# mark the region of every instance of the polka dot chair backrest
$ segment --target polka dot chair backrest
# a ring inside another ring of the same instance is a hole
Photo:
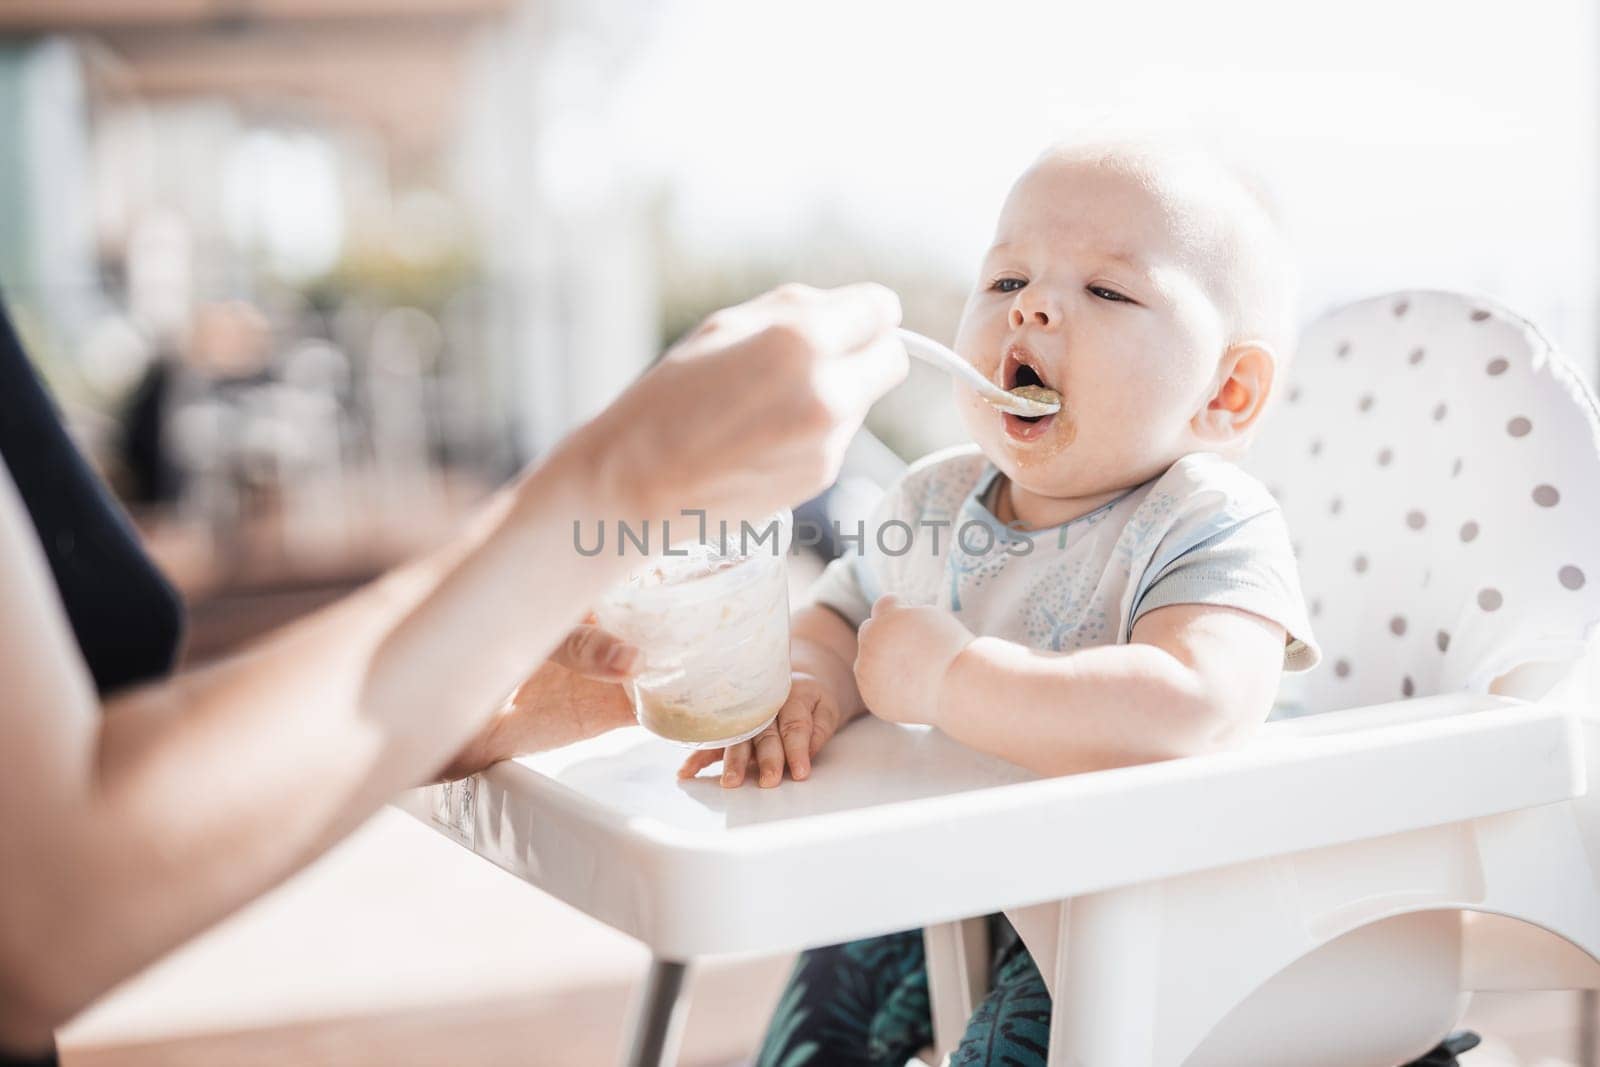
[[[1569,659],[1578,655],[1600,611],[1600,413],[1580,373],[1523,319],[1488,302],[1453,293],[1411,290],[1338,308],[1309,327],[1288,376],[1287,387],[1245,463],[1280,499],[1294,540],[1313,628],[1325,654],[1319,668],[1296,680],[1290,702],[1311,713],[1465,689],[1485,691],[1492,680],[1523,661]]]

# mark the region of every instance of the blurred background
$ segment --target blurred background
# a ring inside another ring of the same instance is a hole
[[[0,5],[0,293],[86,450],[123,499],[192,606],[189,662],[199,662],[341,593],[447,534],[467,507],[607,401],[703,314],[788,279],[826,285],[872,278],[898,290],[913,328],[948,340],[1008,182],[1051,138],[1100,125],[1201,136],[1265,177],[1301,250],[1307,319],[1334,304],[1400,285],[1478,290],[1528,315],[1593,378],[1600,365],[1600,14],[1583,0],[1530,0],[1513,8],[1392,0],[1296,6],[1255,0],[1093,6],[1029,0],[1002,5],[530,0],[5,0]],[[115,995],[67,1035],[68,1063],[262,1063],[609,1062],[620,1038],[615,1021],[644,955],[633,946],[388,813],[298,881]],[[787,961],[715,963],[691,1024],[686,1063],[736,1063],[760,1028]],[[1484,1065],[1569,1063],[1571,999],[1486,1000]],[[944,383],[920,371],[873,412],[871,430],[903,459],[960,439]]]

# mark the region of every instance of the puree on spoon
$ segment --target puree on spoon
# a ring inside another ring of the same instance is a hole
[[[1009,392],[1024,399],[1044,404],[1053,404],[1061,407],[1061,398],[1058,392],[1042,386],[1030,384],[1013,388]]]

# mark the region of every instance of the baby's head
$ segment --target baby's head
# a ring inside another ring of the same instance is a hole
[[[1197,150],[1114,141],[1052,148],[1024,173],[1010,191],[959,327],[956,349],[1003,389],[1037,382],[1062,394],[1062,412],[1033,422],[998,413],[969,390],[958,388],[958,403],[971,436],[1019,488],[1047,498],[1081,498],[1142,483],[1193,451],[1242,455],[1290,355],[1294,325],[1295,272],[1286,242],[1261,198],[1223,165]]]

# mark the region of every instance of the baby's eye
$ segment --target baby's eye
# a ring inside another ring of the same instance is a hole
[[[1114,290],[1109,289],[1103,286],[1093,285],[1087,287],[1087,291],[1101,299],[1113,302],[1124,302],[1133,303],[1131,299]]]
[[[1004,293],[1009,293],[1017,291],[1024,287],[1027,283],[1024,279],[1008,277],[998,279],[990,285],[990,290]]]

